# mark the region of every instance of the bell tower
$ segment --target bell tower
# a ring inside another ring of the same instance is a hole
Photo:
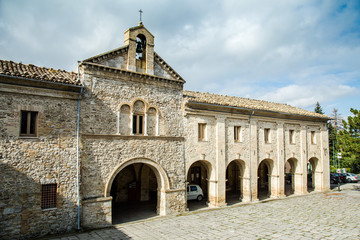
[[[127,70],[139,72],[154,75],[154,37],[143,25],[141,21],[140,21],[138,26],[128,29],[124,34],[124,44],[128,47],[127,66]]]

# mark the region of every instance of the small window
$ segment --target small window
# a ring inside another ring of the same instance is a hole
[[[199,123],[198,126],[198,137],[199,141],[205,141],[206,139],[206,124],[204,123]]]
[[[137,134],[139,135],[143,134],[143,116],[141,115],[133,115],[133,134]]]
[[[38,112],[28,111],[21,111],[21,122],[20,135],[23,136],[36,136],[37,132],[37,120]]]
[[[234,126],[234,141],[237,142],[241,142],[241,127],[239,126]]]
[[[316,136],[315,131],[311,131],[311,144],[316,144]]]
[[[56,200],[57,184],[45,184],[43,185],[42,186],[42,190],[41,207],[42,209],[55,208],[56,208]]]
[[[265,128],[264,131],[264,139],[265,143],[270,143],[270,128]]]
[[[290,144],[295,144],[295,131],[293,130],[289,130],[289,140]]]
[[[190,186],[190,191],[197,191],[197,187],[195,186]]]

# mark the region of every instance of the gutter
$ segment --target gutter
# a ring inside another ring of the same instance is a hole
[[[78,101],[77,120],[77,130],[76,139],[77,143],[76,150],[76,156],[77,166],[76,164],[77,174],[76,178],[77,180],[77,216],[77,229],[80,230],[80,200],[79,177],[80,164],[79,161],[79,150],[80,152],[79,146],[80,128],[79,130],[80,120],[80,106],[81,96],[83,92],[83,86],[79,94]],[[80,82],[80,77],[79,66],[81,62],[79,60],[78,63],[78,79]]]
[[[249,178],[250,190],[249,188],[250,196],[250,201],[252,201],[252,186],[251,169],[251,118],[254,114],[254,111],[253,110],[250,116],[249,114],[249,169],[250,175],[249,173]]]

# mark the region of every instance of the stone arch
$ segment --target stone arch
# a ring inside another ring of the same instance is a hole
[[[245,172],[247,171],[247,167],[244,161],[240,159],[235,159],[227,163],[226,170],[226,185],[225,183],[226,189],[226,201],[229,205],[230,202],[237,202],[242,199],[243,199],[244,196],[244,192],[246,189],[245,183],[248,181],[244,181]]]
[[[292,194],[301,192],[301,179],[296,176],[300,175],[298,173],[300,169],[300,167],[298,167],[299,161],[295,158],[290,158],[285,162],[284,169],[284,183],[285,195],[287,195],[287,196]]]
[[[138,163],[142,163],[148,165],[154,172],[157,179],[158,185],[161,191],[164,191],[170,189],[170,185],[168,177],[165,171],[159,164],[154,161],[150,159],[144,158],[135,158],[127,161],[117,166],[111,174],[106,184],[104,196],[109,198],[110,194],[112,185],[115,178],[120,172],[122,170],[126,167],[133,164]]]
[[[319,170],[319,159],[315,157],[313,157],[309,159],[307,163],[307,188],[308,192],[315,191],[321,189],[321,186]]]
[[[111,210],[112,214],[112,222],[117,223],[142,219],[148,217],[157,215],[166,215],[168,200],[165,193],[170,189],[170,185],[168,177],[164,169],[157,163],[151,159],[141,158],[133,158],[117,166],[111,174],[106,184],[104,193],[105,197],[113,197]]]
[[[133,113],[142,113],[142,115],[145,111],[146,107],[145,101],[141,99],[135,99],[133,102],[133,110],[132,108]]]
[[[265,159],[260,162],[258,166],[257,177],[257,191],[258,199],[264,199],[271,196],[273,187],[272,185],[272,181],[274,170],[274,161],[271,159]]]
[[[210,194],[212,194],[212,190],[210,188],[211,179],[214,179],[214,174],[215,174],[212,168],[212,164],[209,161],[205,160],[199,160],[193,162],[186,167],[187,178],[187,183],[190,184],[197,184],[202,188],[204,195],[205,198],[210,199]]]

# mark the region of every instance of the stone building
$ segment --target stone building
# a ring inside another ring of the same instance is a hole
[[[77,73],[0,60],[0,222],[0,238],[10,239],[36,237],[51,233],[65,232],[80,228],[93,228],[114,224],[122,217],[124,207],[137,206],[145,203],[159,215],[169,215],[184,212],[189,208],[186,198],[186,184],[193,183],[200,185],[204,192],[206,205],[219,208],[230,202],[248,202],[270,197],[277,198],[292,194],[305,194],[309,191],[324,191],[329,189],[329,170],[327,116],[322,115],[286,105],[256,100],[182,90],[185,82],[154,50],[154,37],[140,22],[139,25],[126,31],[124,46],[79,62]]]

